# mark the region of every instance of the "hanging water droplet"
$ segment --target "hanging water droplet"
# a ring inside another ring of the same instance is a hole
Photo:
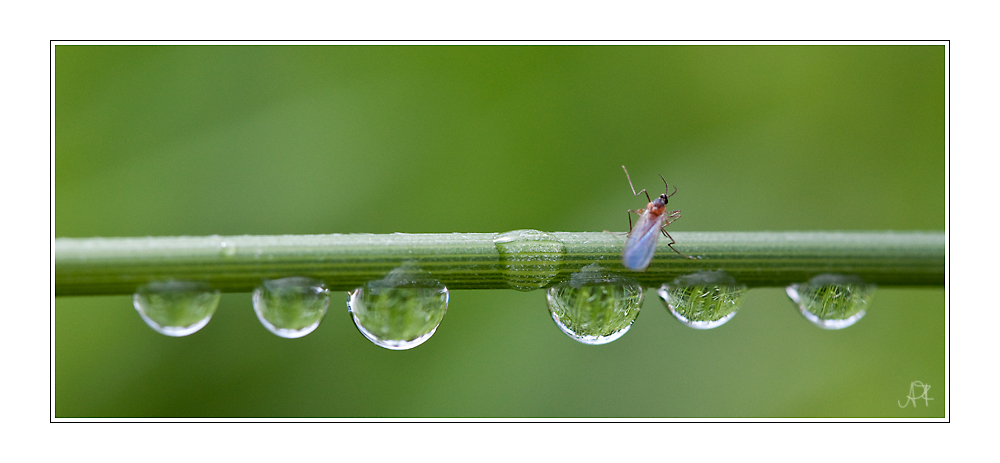
[[[704,271],[679,277],[668,284],[664,284],[657,292],[675,318],[687,326],[697,329],[712,329],[724,324],[734,317],[742,304],[748,290],[746,285],[737,284],[734,278],[723,271]]]
[[[220,291],[211,289],[206,283],[177,281],[172,280],[163,282],[153,282],[139,288],[133,296],[133,305],[143,320],[156,331],[165,335],[177,337],[190,335],[204,327],[210,320],[217,308],[220,298]]]
[[[562,265],[562,259],[565,252],[565,245],[554,236],[550,234],[536,230],[516,230],[501,234],[493,241],[499,252],[500,262],[507,284],[514,289],[522,291],[529,291],[542,288],[550,282],[558,273]]]
[[[357,288],[350,294],[347,302],[349,311],[360,332],[368,339],[378,346],[393,350],[404,350],[413,348],[427,341],[435,332],[446,313],[449,297],[448,289],[437,281],[429,277],[412,263],[407,263],[389,273],[384,279],[367,283],[364,287]]]
[[[808,283],[792,284],[786,288],[786,292],[793,302],[798,305],[801,313],[807,320],[822,328],[832,330],[845,328],[854,324],[864,316],[868,305],[877,285],[864,283],[859,277],[830,274],[822,274],[812,278]]]
[[[639,314],[643,299],[643,289],[634,281],[603,272],[596,264],[590,264],[571,276],[570,281],[548,289],[547,298],[548,306],[552,317],[558,327],[571,338],[584,344],[597,345],[609,343],[621,337],[628,331]]]
[[[329,304],[329,292],[320,280],[303,277],[289,277],[275,280],[265,280],[253,293],[253,308],[263,326],[276,335],[286,338],[297,338],[305,336],[316,329],[327,311]]]

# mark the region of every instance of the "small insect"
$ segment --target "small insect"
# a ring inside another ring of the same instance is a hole
[[[644,271],[649,265],[655,252],[660,233],[670,240],[669,247],[678,254],[687,258],[693,259],[695,258],[681,253],[671,246],[677,242],[665,231],[665,227],[680,218],[680,211],[676,210],[666,213],[666,206],[669,197],[676,193],[676,186],[673,193],[667,194],[669,187],[661,175],[666,191],[655,200],[651,200],[645,189],[636,193],[627,170],[623,167],[634,196],[645,193],[649,202],[644,209],[634,210],[628,210],[629,215],[630,231],[623,250],[622,261],[625,267],[635,271]],[[639,220],[633,228],[631,220],[631,212],[640,216]]]

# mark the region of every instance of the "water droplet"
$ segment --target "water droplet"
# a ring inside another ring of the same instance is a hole
[[[643,300],[643,290],[636,282],[603,272],[596,264],[590,264],[571,276],[570,281],[556,286],[549,289],[547,295],[548,306],[553,319],[558,327],[571,338],[581,343],[593,345],[607,344],[621,337],[629,330],[639,313]]]
[[[227,241],[222,241],[219,246],[220,254],[225,257],[234,257],[237,251],[235,244]]]
[[[356,288],[348,297],[348,309],[359,331],[368,339],[378,346],[393,350],[404,350],[413,348],[427,341],[435,332],[446,313],[449,297],[449,293],[447,288],[418,269],[415,264],[409,263],[392,271],[384,279],[367,283],[364,287]]]
[[[305,336],[316,329],[327,311],[329,304],[329,292],[321,281],[304,277],[289,277],[275,280],[265,280],[253,293],[253,308],[262,324],[274,334],[286,338],[297,338]]]
[[[737,284],[734,278],[723,271],[702,271],[692,274],[678,277],[669,284],[665,284],[657,291],[671,313],[683,324],[696,329],[712,329],[724,324],[734,317],[743,302],[748,290],[746,285]]]
[[[509,286],[520,291],[529,291],[542,288],[550,282],[558,273],[562,265],[562,259],[565,252],[565,245],[555,237],[550,234],[536,230],[517,230],[501,234],[494,241],[500,256],[500,263],[503,270],[503,274]]]
[[[867,307],[876,288],[875,284],[867,284],[857,277],[829,274],[822,274],[812,278],[808,283],[792,284],[786,288],[786,293],[799,307],[801,314],[812,323],[824,329],[842,329],[854,324],[865,315]]]
[[[211,289],[206,283],[177,281],[172,280],[163,282],[153,282],[140,287],[133,296],[133,305],[143,320],[156,331],[165,335],[177,337],[190,335],[204,327],[210,320],[217,308],[220,298],[220,291]]]

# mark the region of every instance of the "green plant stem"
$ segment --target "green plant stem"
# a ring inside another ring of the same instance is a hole
[[[539,288],[559,284],[585,266],[596,263],[605,271],[628,277],[645,286],[658,286],[679,276],[705,270],[724,270],[749,287],[784,286],[827,273],[853,275],[881,286],[944,286],[945,273],[945,235],[932,232],[673,232],[677,250],[699,258],[687,259],[672,251],[662,238],[652,263],[645,272],[632,272],[620,265],[625,234],[601,232],[555,232],[542,235],[564,253],[550,246],[535,246],[536,240],[513,240],[514,247],[500,248],[494,242],[500,235],[494,233],[301,235],[114,238],[59,238],[55,240],[55,269],[56,295],[132,294],[138,286],[157,280],[203,281],[224,292],[249,292],[264,280],[293,276],[307,276],[323,280],[330,289],[349,290],[381,278],[407,261],[412,263],[451,289],[505,289],[514,286],[525,289],[525,280]]]

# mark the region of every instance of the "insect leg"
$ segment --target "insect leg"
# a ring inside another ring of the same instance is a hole
[[[644,189],[637,193],[635,192],[634,187],[630,179],[630,177],[624,165],[622,167],[626,174],[630,187],[633,192],[634,196],[638,196],[639,194],[646,193],[647,199],[647,200],[651,202],[648,192]]]
[[[676,242],[662,227],[661,230],[668,239],[670,239],[670,243],[667,243],[668,247],[669,247],[676,253],[684,257],[691,259],[696,259],[696,257],[693,257],[682,253],[675,249],[672,245],[676,243]]]
[[[631,213],[636,213],[634,214],[641,215],[645,209],[641,209],[637,211],[634,211],[630,209],[627,212],[629,223],[629,232],[630,234],[633,227],[631,220]]]
[[[670,224],[680,218],[680,212],[678,209],[677,211],[673,211],[666,217],[666,221],[665,222],[664,227]]]
[[[666,237],[668,236],[664,228],[669,225],[673,222],[680,218],[680,210],[669,213],[671,214],[665,217],[665,223],[662,225],[660,230],[662,234]]]

